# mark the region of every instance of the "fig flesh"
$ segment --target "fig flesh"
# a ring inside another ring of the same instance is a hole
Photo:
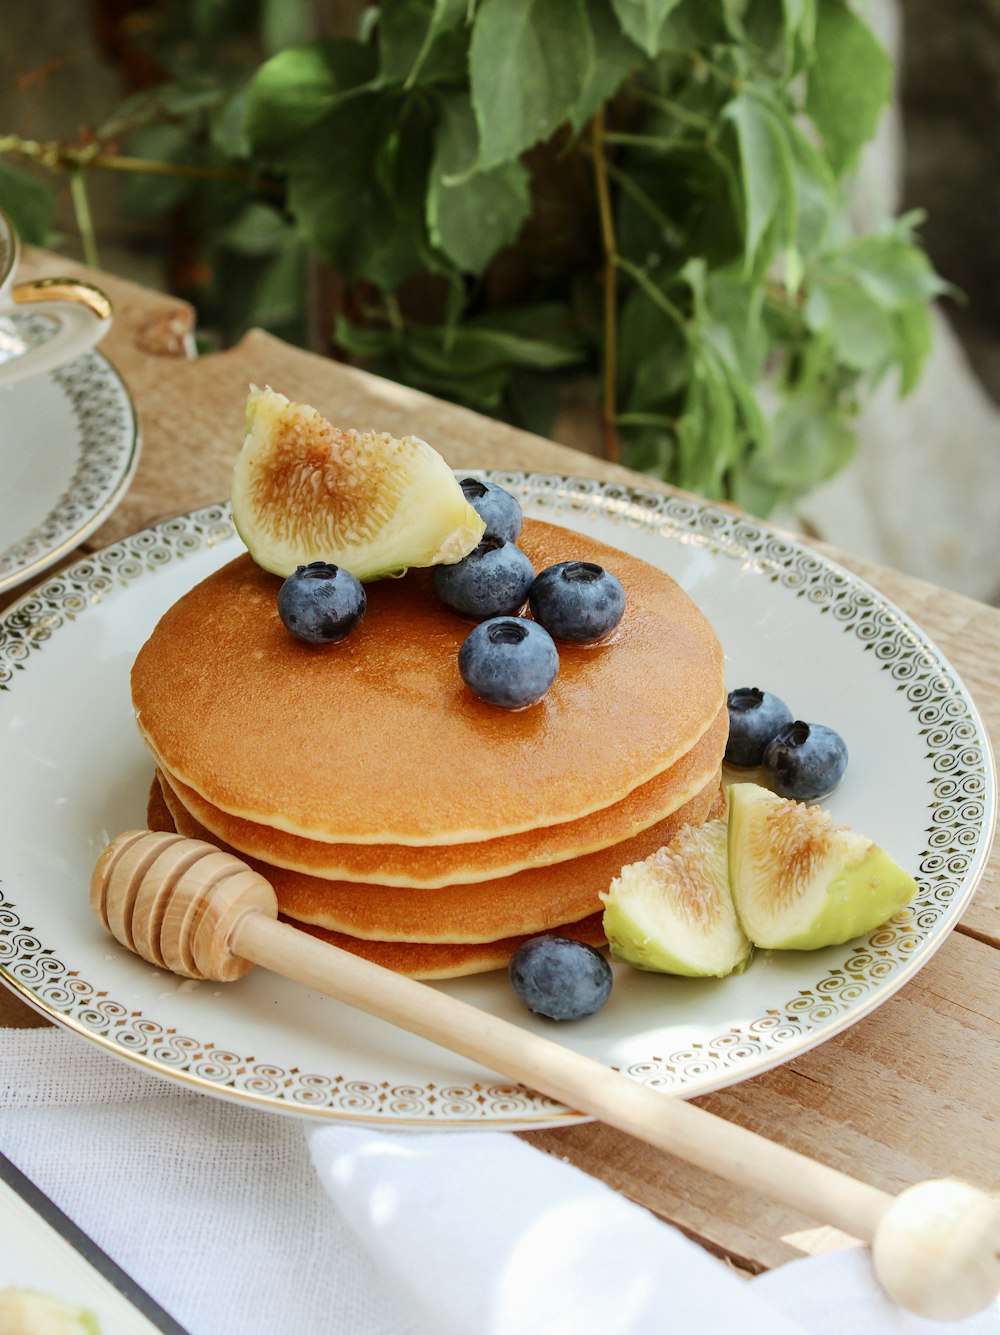
[[[244,443],[234,466],[231,489],[234,524],[251,555],[261,567],[286,579],[299,567],[320,561],[340,566],[362,581],[403,573],[408,567],[455,563],[465,557],[481,540],[486,524],[470,504],[449,465],[431,446],[413,435],[398,440],[385,433],[338,430],[310,406],[293,402],[273,391],[252,386],[248,397]]]
[[[916,882],[877,844],[844,826],[836,825],[828,811],[778,796],[761,786],[748,783],[729,786],[729,858],[730,882],[736,911],[747,935],[758,948],[808,950],[846,942],[877,927],[910,902],[917,892]]]
[[[615,958],[644,970],[694,977],[701,976],[722,977],[747,967],[752,947],[734,911],[729,885],[727,820],[723,818],[684,828],[670,844],[656,851],[645,860],[625,866],[601,897],[604,903],[603,927]]]

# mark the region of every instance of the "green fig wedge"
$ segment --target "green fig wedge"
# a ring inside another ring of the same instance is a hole
[[[467,500],[451,468],[431,446],[413,435],[398,439],[384,433],[337,430],[314,409],[267,389],[252,387],[248,396],[244,442],[232,473],[231,496],[234,525],[254,560],[265,569],[284,578],[301,566],[318,560],[341,566],[363,582],[402,573],[409,567],[457,563],[482,539],[486,525]]]
[[[686,826],[671,843],[640,862],[626,865],[601,897],[604,903],[603,924],[614,957],[643,970],[694,977],[722,977],[746,967],[753,949],[734,912],[729,886],[726,819],[714,819],[697,826]]]
[[[761,786],[750,783],[729,786],[729,852],[730,882],[736,911],[748,937],[760,948],[810,950],[845,942],[876,928],[911,901],[918,889],[914,878],[896,864],[880,846],[844,826],[837,826],[826,810],[779,797]]]
[[[15,1335],[19,1332],[34,1332],[38,1335],[100,1335],[98,1323],[93,1313],[87,1309],[66,1303],[60,1299],[22,1287],[10,1286],[0,1291],[0,1332],[10,1332]]]

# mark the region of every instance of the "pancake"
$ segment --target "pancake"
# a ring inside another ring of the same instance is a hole
[[[721,764],[728,734],[728,710],[723,709],[707,732],[688,753],[668,769],[626,795],[620,802],[574,821],[475,843],[415,847],[387,844],[328,844],[237,818],[213,806],[174,776],[161,772],[161,780],[204,830],[239,852],[281,867],[326,879],[418,888],[431,888],[497,879],[534,866],[544,866],[607,847],[662,821],[704,789]]]
[[[367,941],[307,924],[292,923],[297,927],[320,939],[400,973],[424,980],[443,979],[479,973],[507,967],[516,949],[526,941],[537,935],[557,935],[583,941],[596,947],[606,945],[602,913],[596,913],[586,919],[546,933],[533,933],[480,944],[444,944]]]
[[[366,941],[319,927],[294,922],[293,925],[314,936],[392,970],[420,979],[443,979],[505,968],[519,945],[536,933],[477,944],[443,944]],[[606,943],[602,923],[603,913],[595,913],[588,918],[560,929],[557,934],[599,946]],[[150,829],[175,833],[175,827],[160,792],[159,783],[153,782],[147,807],[147,821]]]
[[[439,603],[427,570],[367,585],[368,613],[347,641],[331,646],[307,645],[286,632],[277,615],[278,580],[243,555],[193,588],[165,613],[133,664],[132,691],[138,726],[161,767],[223,812],[320,842],[439,845],[485,840],[572,821],[612,805],[684,757],[713,724],[725,702],[722,650],[711,626],[686,593],[665,572],[584,535],[529,519],[518,542],[537,570],[569,558],[596,562],[616,573],[627,593],[626,613],[613,635],[597,645],[560,645],[559,677],[540,703],[520,711],[503,711],[481,702],[464,686],[457,669],[457,652],[471,626]]]
[[[273,885],[281,913],[291,919],[365,939],[441,943],[473,943],[546,930],[587,917],[600,909],[600,895],[625,864],[641,860],[674,838],[684,825],[697,824],[723,809],[719,770],[706,786],[675,813],[638,834],[613,846],[547,867],[537,867],[484,883],[429,889],[384,887],[326,880],[274,867],[253,858],[244,859]],[[188,837],[202,839],[233,851],[198,824],[169,788],[161,782],[162,797],[176,831]]]

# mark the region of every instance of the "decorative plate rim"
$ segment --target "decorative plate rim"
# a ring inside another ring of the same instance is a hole
[[[100,349],[92,349],[65,365],[36,378],[50,381],[54,389],[69,399],[79,434],[79,454],[71,483],[39,525],[0,551],[0,593],[8,592],[42,575],[46,570],[71,553],[116,510],[133,478],[142,452],[142,439],[135,404],[120,372]],[[93,385],[87,384],[88,376],[101,379],[109,404],[113,398],[120,414],[119,433],[110,443],[100,421],[92,428],[82,415],[84,403],[93,410]],[[79,509],[79,485],[102,455],[110,455],[98,470],[94,502],[80,514]],[[49,319],[43,313],[19,311],[13,318],[26,325]],[[78,380],[82,385],[74,402],[73,387]],[[7,562],[13,562],[12,569],[3,574]],[[16,386],[5,392],[16,393]]]
[[[921,892],[912,906],[858,942],[847,943],[843,965],[785,1003],[685,1051],[629,1064],[625,1072],[643,1083],[693,1097],[763,1072],[845,1030],[892,996],[943,945],[986,871],[997,814],[996,772],[988,735],[968,688],[938,646],[891,600],[841,565],[765,523],[696,499],[614,482],[539,473],[468,469],[461,474],[485,476],[516,492],[530,512],[554,519],[591,512],[672,540],[697,544],[754,569],[825,611],[871,650],[918,717],[934,773],[934,813],[916,875]],[[0,892],[0,979],[35,1009],[119,1057],[184,1085],[277,1111],[402,1128],[527,1129],[585,1121],[588,1117],[504,1079],[487,1076],[468,1087],[398,1087],[377,1097],[374,1083],[322,1075],[297,1071],[295,1079],[275,1064],[256,1062],[237,1076],[247,1059],[165,1031],[157,1022],[105,997],[45,951]],[[79,562],[26,594],[0,615],[0,691],[11,689],[13,674],[68,620],[102,603],[104,595],[171,561],[234,537],[228,504],[222,503],[163,520]]]

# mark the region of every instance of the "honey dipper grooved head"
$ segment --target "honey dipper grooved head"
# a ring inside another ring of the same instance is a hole
[[[277,902],[270,883],[233,855],[224,853],[209,843],[172,834],[133,829],[119,836],[106,847],[94,868],[89,893],[94,914],[120,943],[155,965],[191,978],[230,981],[247,973],[253,964],[233,954],[228,944],[235,926],[247,912],[262,912],[272,918],[277,918]]]

